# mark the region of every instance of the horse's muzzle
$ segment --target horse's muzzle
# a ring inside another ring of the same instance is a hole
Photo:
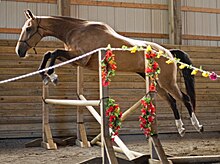
[[[28,46],[24,43],[26,42],[18,42],[15,49],[16,54],[20,57],[25,57],[26,53],[28,49]]]

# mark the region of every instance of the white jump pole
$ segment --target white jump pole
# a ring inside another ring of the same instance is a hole
[[[67,105],[74,106],[72,105],[79,106],[99,106],[100,102],[98,99],[98,101],[96,100],[85,100],[87,101],[83,100],[69,100],[53,99],[45,99],[45,102],[49,104],[63,105]]]

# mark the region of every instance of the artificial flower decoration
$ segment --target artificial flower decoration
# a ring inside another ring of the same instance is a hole
[[[150,45],[148,45],[146,50],[147,54],[148,52],[152,52],[152,49]]]
[[[151,82],[150,86],[149,87],[149,91],[154,92],[156,92],[156,86],[154,82]]]
[[[159,50],[159,52],[157,54],[156,58],[160,58],[163,54],[163,51]]]
[[[170,59],[166,61],[167,64],[171,64],[175,62],[174,61]]]
[[[139,118],[140,124],[140,128],[145,132],[143,133],[147,136],[153,135],[153,130],[151,126],[153,121],[154,121],[156,114],[155,112],[156,110],[153,104],[152,99],[149,94],[148,96],[141,100],[142,107],[141,111],[141,115]],[[146,75],[146,77],[149,77],[150,79],[149,91],[152,92],[156,92],[156,80],[160,72],[160,68],[158,63],[155,61],[155,57],[159,56],[157,55],[159,54],[152,50],[151,46],[147,46],[147,48],[145,52],[145,60],[148,60],[148,65],[145,71]],[[163,53],[161,52],[160,52],[161,54]]]
[[[139,47],[136,46],[132,47],[130,51],[131,53],[135,53],[138,49],[138,48]]]
[[[198,69],[194,69],[191,73],[191,75],[196,75],[198,73]]]
[[[146,97],[144,97],[141,101],[142,108],[141,111],[141,116],[139,118],[140,124],[140,128],[145,132],[143,133],[147,136],[154,135],[153,130],[151,126],[153,122],[155,119],[156,115],[155,110],[156,112],[156,109],[152,102],[152,100],[150,96]]]
[[[178,67],[181,69],[183,69],[188,66],[186,64],[182,64]]]
[[[209,76],[210,79],[213,80],[217,80],[217,74],[214,72],[212,72]]]
[[[209,77],[209,73],[207,71],[203,71],[202,74],[203,77]]]
[[[114,140],[114,136],[117,136],[118,134],[119,129],[121,128],[121,124],[122,120],[121,121],[122,113],[120,109],[118,104],[115,104],[115,100],[114,100],[110,98],[109,98],[107,102],[106,109],[106,115],[108,118],[109,122],[109,126],[112,130],[111,134],[110,135],[112,139],[113,140]]]
[[[111,80],[110,78],[114,76],[115,76],[115,71],[117,67],[115,60],[115,56],[110,49],[106,51],[106,54],[104,58],[101,62],[102,70],[102,84],[103,86],[107,86],[109,85]]]

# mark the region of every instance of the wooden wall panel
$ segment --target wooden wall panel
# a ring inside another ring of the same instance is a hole
[[[37,75],[26,79],[0,85],[0,138],[33,137],[40,137],[41,133],[41,105],[42,83],[40,77]],[[197,111],[198,118],[204,126],[206,131],[220,131],[220,93],[219,80],[213,81],[202,77],[199,73],[196,77]],[[46,44],[41,42],[36,50],[41,54],[37,55],[32,53],[27,59],[21,59],[16,56],[14,52],[15,42],[5,41],[0,41],[0,71],[1,75],[0,80],[6,79],[37,70],[39,64],[42,57],[42,53],[55,47],[62,47],[60,43],[47,42],[47,47],[41,47]],[[143,79],[136,74],[128,73],[120,73],[116,72],[117,74],[113,79],[110,89],[110,96],[115,99],[123,111],[128,108],[143,96],[145,91],[144,87],[145,85]],[[50,121],[52,125],[52,131],[54,136],[65,136],[76,135],[76,107],[56,105],[50,105]],[[71,66],[67,65],[63,67],[55,70],[59,77],[59,86],[50,85],[50,89],[49,93],[51,98],[55,98],[76,99],[76,69]],[[219,57],[220,59],[220,48],[180,46],[180,48],[189,53],[195,66],[203,65],[203,68],[210,71],[213,70],[220,75]],[[168,104],[157,96],[159,133],[178,133],[175,126],[173,114]],[[98,99],[99,95],[98,86],[98,73],[86,70],[84,75],[85,79],[84,93],[86,98],[91,99]],[[135,111],[127,121],[123,123],[122,134],[141,133],[138,123],[138,117],[141,111]],[[87,110],[85,110],[86,129],[91,136],[99,132],[99,126]],[[190,122],[187,110],[178,101],[178,105],[186,127],[187,131],[195,131]],[[184,91],[183,78],[178,77],[179,85]]]

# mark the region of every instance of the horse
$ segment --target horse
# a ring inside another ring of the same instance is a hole
[[[17,56],[24,58],[28,50],[35,47],[43,37],[54,36],[63,42],[65,49],[58,49],[45,53],[38,70],[44,69],[50,59],[49,66],[53,66],[56,60],[65,61],[74,58],[98,48],[105,47],[109,44],[115,48],[120,48],[124,45],[128,47],[138,46],[145,47],[150,45],[157,50],[161,50],[165,53],[172,59],[174,55],[182,61],[188,64],[192,64],[187,54],[180,50],[168,50],[156,43],[132,39],[121,35],[114,31],[111,27],[104,23],[68,17],[56,16],[35,16],[30,10],[26,10],[24,13],[27,19],[23,27],[15,49]],[[192,124],[198,132],[203,132],[203,127],[199,122],[195,114],[195,97],[194,78],[191,74],[191,70],[187,68],[183,68],[183,76],[185,81],[187,94],[180,90],[177,84],[177,63],[166,64],[167,59],[165,57],[161,57],[156,60],[160,66],[161,72],[158,76],[157,83],[157,88],[158,94],[168,102],[174,114],[176,127],[181,137],[185,135],[185,128],[177,108],[176,100],[179,100],[187,107],[190,118]],[[138,51],[134,54],[132,54],[128,51],[116,51],[114,52],[117,63],[117,71],[129,72],[133,72],[145,78],[145,61],[143,53]],[[93,54],[72,63],[73,66],[80,66],[92,70],[98,70],[98,54]],[[48,83],[48,75],[56,84],[57,80],[57,76],[54,72],[54,69],[51,69],[46,72],[40,72],[43,82]]]

